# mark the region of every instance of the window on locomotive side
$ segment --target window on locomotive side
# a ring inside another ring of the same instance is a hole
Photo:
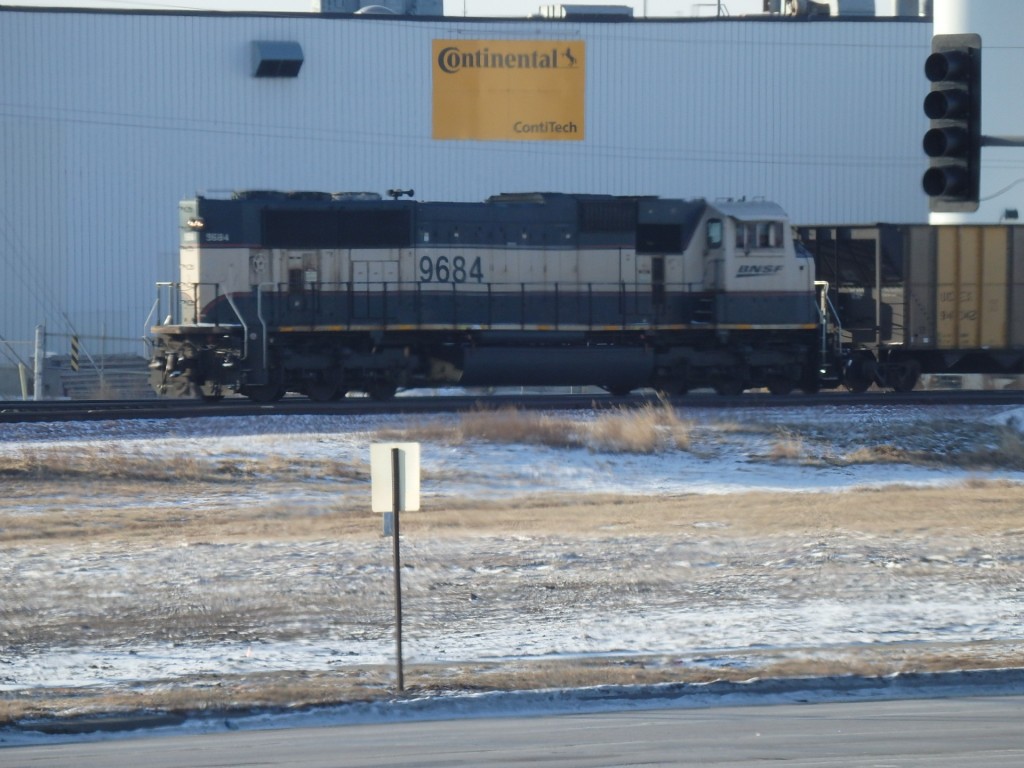
[[[780,249],[783,244],[783,237],[782,222],[772,221],[770,222],[759,222],[756,226],[757,238],[756,247],[760,249]]]
[[[783,244],[782,222],[755,222],[757,223],[736,224],[736,245],[737,251],[749,255],[756,252],[757,255],[780,255]],[[765,251],[775,251],[776,253],[766,254]]]
[[[723,232],[723,222],[719,219],[709,219],[706,226],[706,244],[708,249],[721,249],[724,237]]]

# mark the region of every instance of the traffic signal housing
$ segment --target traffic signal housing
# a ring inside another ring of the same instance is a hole
[[[925,63],[925,74],[933,86],[924,101],[924,110],[931,123],[923,139],[923,149],[930,159],[929,166],[922,179],[922,185],[930,200],[930,210],[934,212],[968,212],[977,210],[980,184],[981,127],[981,38],[977,34],[934,35],[932,42],[932,51]]]

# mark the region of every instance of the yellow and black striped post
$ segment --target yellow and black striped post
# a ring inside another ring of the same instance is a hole
[[[71,355],[70,366],[73,371],[78,372],[79,370],[79,339],[77,335],[73,335],[71,338]]]

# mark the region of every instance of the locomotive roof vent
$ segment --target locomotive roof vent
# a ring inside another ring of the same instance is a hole
[[[382,196],[378,193],[374,192],[335,192],[331,194],[331,198],[336,201],[344,201],[361,200],[370,201],[381,200]]]
[[[285,199],[286,193],[278,191],[266,190],[239,190],[231,193],[231,199],[236,200],[264,200]]]

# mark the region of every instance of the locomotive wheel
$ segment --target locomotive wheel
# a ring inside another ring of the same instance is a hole
[[[329,382],[316,382],[306,385],[304,391],[305,395],[312,401],[317,402],[328,402],[337,399],[338,387],[336,384]]]
[[[247,386],[243,388],[242,393],[252,401],[258,403],[271,403],[279,400],[285,395],[285,389],[277,383],[269,383],[263,385]]]
[[[746,387],[744,381],[737,379],[721,379],[713,383],[713,389],[718,395],[725,396],[737,396],[743,393]]]
[[[392,399],[395,395],[397,391],[397,386],[389,381],[376,381],[368,384],[366,390],[367,394],[371,399],[379,401],[386,401]]]
[[[213,403],[218,402],[223,399],[224,393],[219,383],[210,383],[208,382],[199,387],[199,397],[205,402]]]
[[[783,376],[772,376],[767,378],[766,383],[766,387],[772,395],[781,396],[788,395],[794,388],[794,383],[790,378]]]
[[[816,380],[805,380],[800,385],[800,390],[806,394],[816,394],[820,392],[821,388],[821,383]]]
[[[612,386],[601,387],[614,397],[624,397],[630,394],[633,388],[625,385],[612,385]]]

